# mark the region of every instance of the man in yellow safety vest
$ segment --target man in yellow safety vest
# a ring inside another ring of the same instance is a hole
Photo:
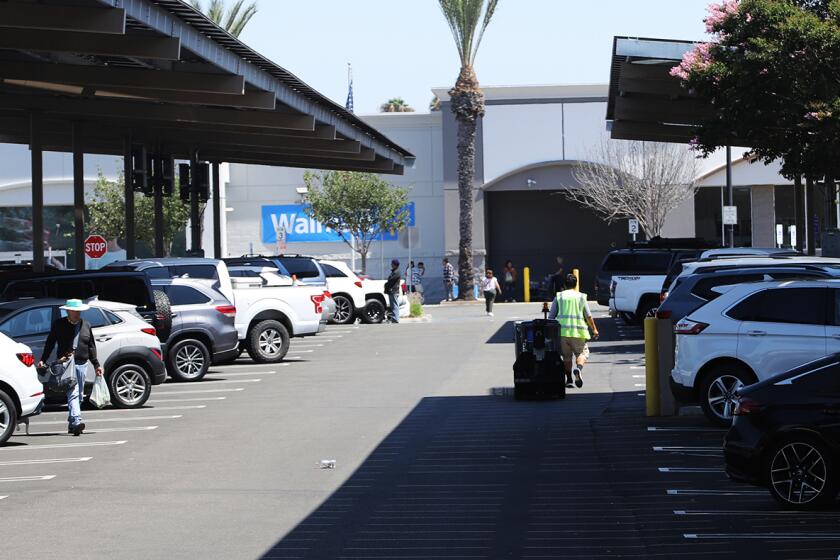
[[[577,291],[577,276],[570,274],[565,277],[565,290],[557,293],[550,310],[548,318],[557,320],[560,325],[560,339],[561,353],[565,366],[567,388],[572,388],[572,377],[574,374],[574,386],[581,388],[583,383],[581,376],[582,369],[589,355],[587,341],[591,338],[598,338],[599,334],[587,302],[586,295]]]

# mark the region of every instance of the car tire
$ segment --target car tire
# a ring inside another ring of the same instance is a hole
[[[755,375],[743,366],[736,364],[721,364],[714,367],[703,376],[699,389],[700,403],[705,416],[712,424],[722,427],[729,427],[732,422],[732,415],[736,403],[735,394],[737,390],[756,381]]]
[[[247,344],[247,351],[252,360],[258,363],[273,363],[280,362],[285,356],[289,348],[290,338],[286,327],[277,320],[266,320],[258,323],[248,333]]]
[[[11,436],[14,432],[17,426],[18,418],[18,413],[12,398],[4,392],[0,390],[0,445],[4,444]]]
[[[355,319],[355,309],[351,299],[343,295],[334,295],[333,298],[336,306],[336,310],[331,321],[336,324],[343,324],[341,325],[352,323]]]
[[[115,368],[106,378],[109,388],[112,404],[117,408],[139,408],[146,403],[151,393],[151,377],[144,367],[135,363],[126,363]]]
[[[167,349],[167,371],[174,380],[185,382],[192,382],[199,381],[206,375],[211,363],[211,357],[210,352],[204,343],[196,339],[182,339]]]
[[[376,299],[368,299],[362,317],[364,322],[370,324],[378,324],[384,321],[386,312],[385,305],[380,301]]]
[[[172,318],[171,303],[167,295],[162,291],[158,290],[154,290],[154,298],[156,311],[155,314],[155,322],[154,326],[157,332],[157,335],[160,341],[165,343],[171,334],[172,326]]]
[[[830,449],[816,437],[795,434],[772,446],[766,456],[764,471],[770,493],[777,501],[787,509],[803,510],[808,509],[816,509],[827,506],[833,502],[838,492],[838,481],[837,464]]]

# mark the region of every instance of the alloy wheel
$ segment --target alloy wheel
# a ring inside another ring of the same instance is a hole
[[[198,376],[204,368],[205,362],[203,352],[197,346],[190,344],[185,344],[178,349],[175,358],[175,364],[177,369],[184,378],[193,378]]]
[[[9,410],[3,402],[0,402],[0,434],[3,434],[6,430],[8,426],[11,421],[11,414]]]
[[[333,317],[334,322],[342,324],[349,320],[351,313],[350,309],[351,305],[348,299],[341,297],[337,297],[335,300],[336,310]]]
[[[720,418],[731,421],[737,399],[737,392],[744,387],[744,383],[737,376],[731,375],[721,375],[712,382],[709,387],[707,397],[711,410]]]
[[[259,337],[259,344],[260,350],[266,357],[273,357],[280,353],[282,346],[282,338],[280,334],[276,329],[268,328],[261,333]]]
[[[806,504],[819,497],[826,485],[827,471],[825,459],[817,448],[806,442],[794,442],[786,445],[777,451],[771,463],[770,472],[771,483],[776,494],[784,500],[792,504]]]
[[[132,369],[128,369],[118,373],[116,378],[113,383],[115,391],[120,398],[126,405],[131,406],[137,404],[143,397],[146,391],[146,380],[143,374],[139,371]]]

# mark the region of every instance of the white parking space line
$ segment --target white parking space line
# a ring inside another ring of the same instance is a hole
[[[208,380],[206,379],[201,382],[202,385],[209,384],[241,383],[255,383],[261,381],[261,379],[254,379],[232,380]],[[180,384],[176,385],[161,386],[155,389],[157,391],[164,389],[163,393],[159,394],[168,394],[168,391],[164,390],[169,386],[174,387],[184,387]]]
[[[228,377],[239,376],[269,375],[273,375],[277,374],[277,371],[266,371],[244,372],[233,372],[218,371],[214,372],[208,372],[206,378],[205,376],[204,381],[212,381],[214,376]]]
[[[211,370],[214,369],[220,369],[243,368],[262,368],[266,367],[266,364],[251,363],[253,364],[233,364],[217,366],[211,366]],[[177,382],[171,381],[166,384],[178,384]],[[277,364],[271,364],[270,367],[273,367]]]
[[[40,481],[53,480],[57,475],[42,475],[40,476],[30,476],[10,477],[6,477],[0,478],[0,483],[12,483],[19,482]]]
[[[206,397],[186,398],[164,399],[150,399],[150,402],[164,403],[175,402],[192,402],[215,401],[224,400],[228,397],[221,396],[219,397]]]
[[[759,510],[694,510],[674,510],[674,514],[680,516],[779,516],[820,517],[836,517],[840,516],[840,512],[824,511],[808,511],[786,510],[769,510],[765,511]]]
[[[312,353],[315,351],[310,349],[308,350],[300,350],[295,347],[296,348],[291,348],[290,351],[296,353]]]
[[[104,428],[87,430],[83,433],[88,434],[92,434],[116,432],[141,431],[149,431],[157,429],[159,426],[141,426],[139,427]],[[62,432],[31,432],[30,435],[49,436],[65,436],[71,437],[70,435]]]
[[[10,447],[5,447],[0,451],[0,455],[13,451],[28,450],[58,449],[63,448],[106,446],[114,446],[126,444],[128,440],[119,440],[117,441],[93,442],[84,442],[60,444],[26,445]]]
[[[725,473],[724,469],[711,467],[707,468],[703,467],[659,467],[658,471],[662,473]]]
[[[87,419],[85,423],[112,422],[122,422],[145,421],[151,420],[174,419],[182,418],[184,415],[167,415],[163,416],[147,416],[133,417],[111,418],[105,418]],[[66,421],[48,421],[44,422],[33,422],[32,425],[36,427],[43,425],[53,425],[66,424]]]
[[[646,393],[637,393],[637,396],[642,396],[640,397],[646,396]]]
[[[645,375],[633,375],[630,377],[635,378],[644,378],[647,376]]]
[[[688,533],[683,535],[685,539],[707,539],[724,540],[728,539],[767,540],[840,540],[840,533],[778,533],[772,532],[770,533]]]
[[[73,458],[40,459],[7,461],[0,462],[0,466],[13,466],[37,464],[69,463],[78,462],[85,462],[89,461],[94,457],[77,457]]]
[[[326,343],[317,344],[310,344],[296,343],[292,342],[290,346],[295,349],[300,348],[309,348],[324,347],[327,343],[328,345],[329,341],[324,342]]]
[[[668,489],[666,492],[667,495],[676,496],[739,496],[756,495],[767,496],[767,490],[714,490],[692,489]]]
[[[168,391],[158,394],[173,395],[198,394],[217,393],[240,392],[246,390],[243,388],[231,388],[227,389],[219,389],[197,390],[172,391]],[[161,410],[161,408],[155,407],[156,410]]]
[[[146,408],[124,409],[113,408],[98,410],[84,410],[82,413],[83,417],[94,414],[94,415],[111,413],[112,414],[123,414],[127,415],[138,412],[149,412],[151,407]],[[187,410],[206,408],[206,405],[189,405],[187,406],[159,407],[154,407],[154,411]],[[65,411],[54,411],[46,413],[42,413],[39,417],[53,417],[57,415],[66,416],[67,412]],[[165,394],[175,394],[170,391]]]
[[[634,384],[634,387],[642,387],[642,388],[646,387],[646,384],[641,383],[638,383]]]
[[[630,366],[629,369],[639,370],[640,369],[644,369],[647,367],[645,366]]]
[[[6,495],[2,495],[1,497],[0,495],[0,500],[7,498],[9,497]]]
[[[286,356],[285,358],[284,356],[284,361],[291,362],[298,361],[302,361],[304,357],[298,356]]]
[[[679,446],[653,446],[653,451],[656,452],[715,452],[722,453],[722,448],[715,446],[707,446],[709,447],[701,446],[694,447],[686,446],[685,447]]]
[[[318,335],[319,340],[320,339],[325,339],[327,340],[332,339],[343,338],[343,335],[339,334],[335,334],[337,335]]]
[[[714,428],[690,427],[648,427],[646,431],[653,432],[718,432],[722,433],[726,431],[726,429]]]

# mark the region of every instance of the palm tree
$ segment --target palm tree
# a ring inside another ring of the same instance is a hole
[[[477,122],[485,113],[484,97],[479,85],[473,66],[482,37],[494,14],[499,0],[439,0],[442,11],[454,38],[459,56],[461,68],[455,85],[449,92],[451,107],[457,122],[458,181],[460,205],[459,276],[459,299],[473,299],[473,245],[472,240],[473,218],[473,187],[475,171],[475,141]]]
[[[396,97],[397,98],[392,98],[387,101],[380,106],[380,112],[414,112],[415,110],[406,103],[402,98]]]
[[[228,9],[226,18],[225,15],[225,9],[224,0],[210,0],[205,11],[201,0],[191,0],[192,6],[197,10],[205,14],[213,22],[224,29],[234,37],[238,37],[257,11],[257,4],[254,0],[243,10],[244,0],[236,0],[232,7]]]

